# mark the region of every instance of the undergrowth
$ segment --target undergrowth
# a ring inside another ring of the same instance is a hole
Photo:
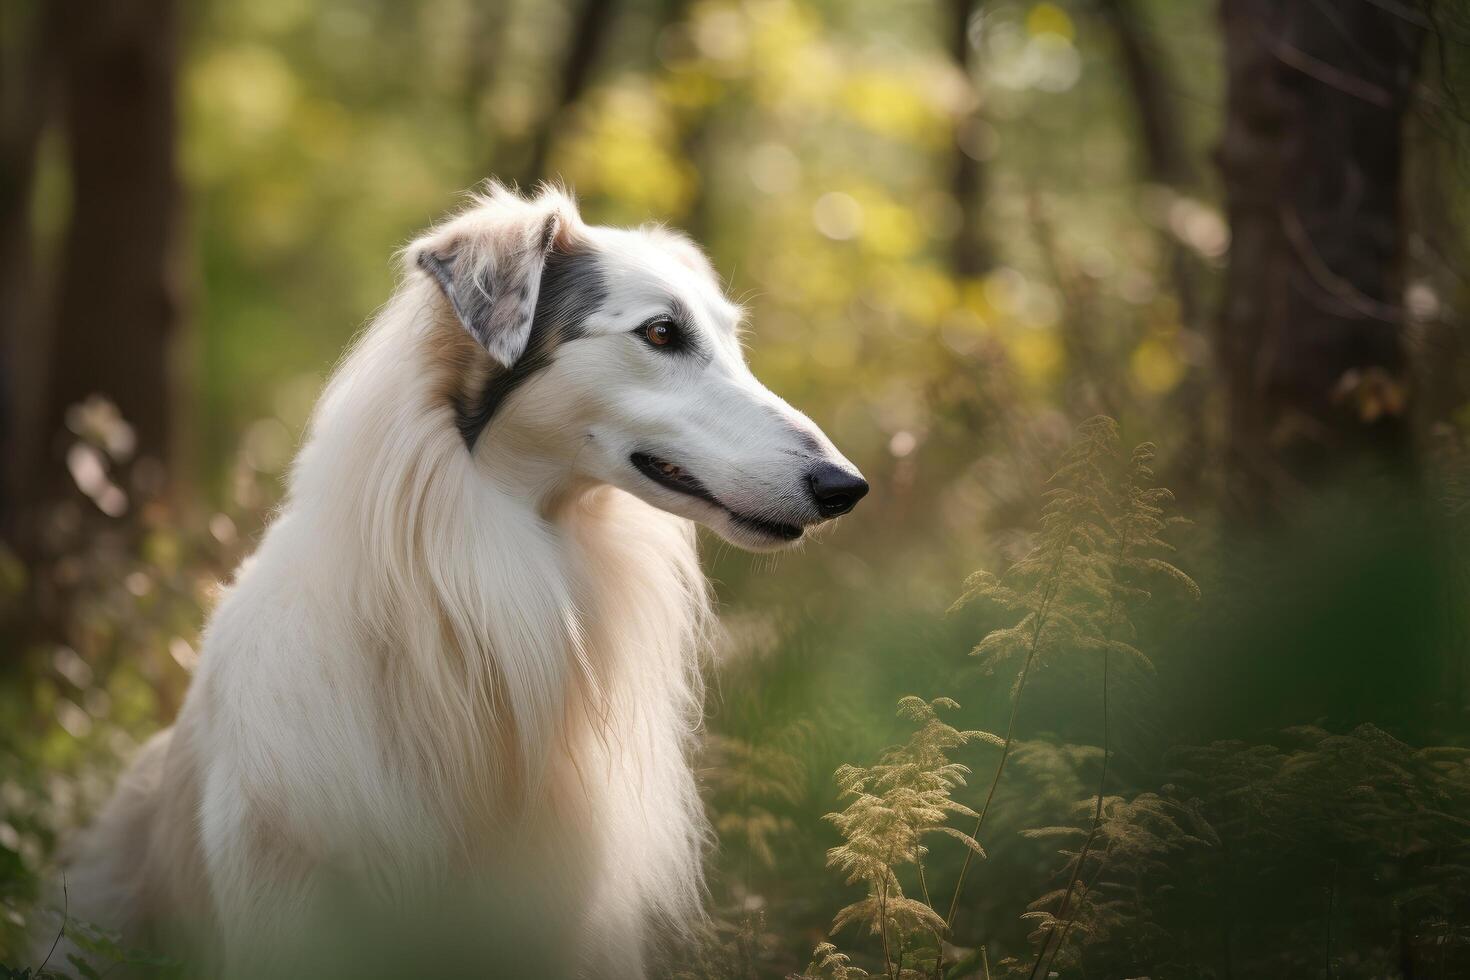
[[[1082,872],[1104,830],[1109,750],[1108,688],[1113,658],[1121,658],[1137,669],[1152,671],[1152,662],[1137,646],[1131,611],[1149,599],[1148,582],[1164,578],[1197,597],[1194,580],[1164,558],[1172,548],[1163,538],[1170,492],[1152,485],[1153,445],[1139,445],[1125,461],[1120,455],[1117,423],[1101,416],[1083,423],[1048,485],[1035,546],[1001,577],[982,570],[969,577],[955,610],[980,601],[1013,618],[1011,625],[990,630],[971,651],[988,674],[1017,664],[1004,736],[956,729],[938,720],[936,708],[959,708],[952,700],[905,697],[899,711],[919,726],[907,744],[887,751],[873,767],[843,766],[835,775],[842,796],[851,800],[844,812],[829,814],[846,841],[829,852],[829,864],[847,874],[847,884],[864,883],[868,895],[837,913],[831,931],[859,922],[881,939],[883,976],[895,980],[946,976],[946,941],[953,938],[972,861],[987,856],[981,839],[1016,739],[1023,698],[1033,671],[1061,658],[1100,657],[1102,662],[1102,763],[1092,820],[1065,887],[1041,898],[1027,915],[1035,920],[1033,977],[1066,945],[1088,895]],[[935,833],[950,836],[964,848],[964,858],[947,904],[935,904],[925,873],[926,837]],[[999,756],[978,811],[954,798],[970,770],[948,756],[976,739],[999,747]],[[854,969],[826,943],[802,977],[834,976]],[[904,893],[898,870],[914,864],[921,898]],[[974,821],[968,832],[947,825],[956,815]],[[983,952],[975,968],[990,972]],[[962,952],[948,959],[968,962]]]
[[[834,780],[846,808],[828,816],[843,838],[828,854],[829,865],[865,894],[838,912],[797,980],[879,976],[892,980],[1114,976],[1458,976],[1470,963],[1470,749],[1453,745],[1415,747],[1370,723],[1337,733],[1314,723],[1196,745],[1167,734],[1134,739],[1119,770],[1116,699],[1121,681],[1147,690],[1159,652],[1145,652],[1140,623],[1163,596],[1172,618],[1201,591],[1171,555],[1170,491],[1155,485],[1151,444],[1123,453],[1113,420],[1097,417],[1081,425],[1046,489],[1032,548],[1003,574],[976,572],[954,608],[978,605],[999,622],[970,651],[988,674],[1009,677],[1009,697],[1000,737],[953,727],[938,716],[964,717],[949,698],[904,697],[899,711],[917,727],[907,742],[883,752],[873,766],[843,765]],[[1091,677],[1099,716],[1094,745],[1022,736],[1039,674],[1055,667],[1066,683],[1043,691],[1050,698]],[[1032,868],[1032,891],[1011,901],[1020,931],[989,915],[967,917],[998,847],[1009,849],[1010,871]],[[1091,769],[1092,793],[1068,804],[1025,803],[1026,794]],[[984,745],[995,754],[977,788],[966,785]],[[1134,727],[1156,729],[1161,712],[1145,702]],[[1019,764],[1024,789],[1005,792]],[[1004,805],[1018,811],[997,825]],[[950,847],[948,860],[929,848]]]

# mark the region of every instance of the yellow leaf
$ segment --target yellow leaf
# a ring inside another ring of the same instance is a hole
[[[1049,2],[1044,2],[1034,5],[1026,19],[1026,29],[1030,35],[1053,34],[1071,41],[1075,36],[1075,29],[1071,17],[1057,5]]]

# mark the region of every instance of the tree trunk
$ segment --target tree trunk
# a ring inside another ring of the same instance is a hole
[[[1143,153],[1144,170],[1147,181],[1181,191],[1190,188],[1195,182],[1187,151],[1181,139],[1181,128],[1171,100],[1173,87],[1160,57],[1151,51],[1134,0],[1102,0],[1101,8],[1113,34],[1135,112]],[[1200,323],[1197,277],[1186,250],[1177,239],[1170,239],[1170,264],[1184,325],[1190,329],[1199,329]]]
[[[958,207],[959,222],[951,246],[951,270],[957,278],[971,278],[986,272],[991,264],[990,251],[982,227],[984,171],[979,156],[978,127],[980,123],[978,112],[972,109],[960,114],[956,121],[951,180],[951,192]],[[968,82],[974,85],[974,48],[971,37],[971,24],[980,7],[980,0],[949,0],[949,39],[952,57]]]
[[[176,251],[180,197],[175,159],[177,31],[175,0],[52,0],[64,13],[63,50],[64,112],[72,193],[72,216],[62,256],[56,300],[55,336],[49,363],[41,468],[52,473],[51,490],[64,480],[62,431],[67,407],[96,393],[113,400],[136,431],[138,456],[167,461],[171,446],[171,348],[180,314]]]
[[[1163,56],[1142,21],[1136,0],[1100,0],[1101,12],[1112,33],[1137,122],[1143,179],[1181,195],[1194,191],[1198,176],[1190,160],[1173,100],[1174,84]],[[1167,409],[1180,420],[1180,445],[1170,455],[1168,484],[1189,498],[1195,496],[1206,471],[1208,452],[1209,367],[1198,354],[1206,347],[1208,331],[1202,296],[1199,260],[1167,225],[1161,232],[1161,243],[1178,307],[1181,330],[1178,344],[1186,362],[1186,373],[1168,398]]]
[[[20,533],[19,502],[28,499],[43,395],[41,382],[46,352],[47,322],[36,285],[32,198],[40,139],[53,103],[60,22],[55,5],[44,4],[22,16],[20,5],[0,13],[0,39],[6,53],[19,53],[0,65],[0,538],[16,543]]]
[[[547,172],[552,146],[557,133],[566,123],[569,110],[575,106],[587,89],[617,13],[618,3],[614,0],[582,0],[575,13],[575,19],[560,73],[561,83],[556,102],[535,134],[524,174],[526,183],[556,176]]]
[[[1101,0],[1100,6],[1118,49],[1118,56],[1135,109],[1149,180],[1172,186],[1184,185],[1192,182],[1191,169],[1186,151],[1179,137],[1180,129],[1172,103],[1172,88],[1158,54],[1150,50],[1152,46],[1139,19],[1136,0]]]
[[[510,9],[509,4],[473,4],[468,9],[469,22],[466,28],[467,61],[463,94],[465,123],[473,138],[469,148],[469,183],[476,184],[495,174],[497,166],[503,158],[502,135],[494,124],[487,103],[494,92],[500,77],[500,65],[505,60]]]
[[[1238,519],[1264,520],[1301,490],[1315,489],[1357,469],[1394,472],[1405,469],[1410,452],[1400,300],[1404,233],[1400,200],[1405,121],[1419,58],[1421,31],[1385,5],[1322,3],[1318,0],[1221,0],[1228,85],[1225,130],[1219,152],[1232,238],[1226,289],[1215,344],[1227,395],[1227,504]]]

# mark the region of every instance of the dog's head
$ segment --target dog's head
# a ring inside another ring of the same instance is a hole
[[[568,196],[549,188],[530,201],[495,185],[470,208],[411,245],[407,257],[412,274],[423,273],[438,287],[442,309],[474,340],[483,370],[454,393],[456,420],[470,451],[485,452],[486,431],[525,456],[551,461],[548,479],[592,480],[618,486],[655,506],[705,524],[733,544],[752,550],[772,550],[798,541],[809,527],[848,512],[869,489],[865,480],[813,422],[758,382],[745,363],[739,332],[742,310],[726,298],[707,258],[688,238],[658,227],[628,230],[585,226]]]

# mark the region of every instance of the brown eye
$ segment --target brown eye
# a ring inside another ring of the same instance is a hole
[[[655,320],[643,326],[643,336],[646,341],[656,347],[668,347],[675,342],[677,335],[676,328],[668,320]]]

